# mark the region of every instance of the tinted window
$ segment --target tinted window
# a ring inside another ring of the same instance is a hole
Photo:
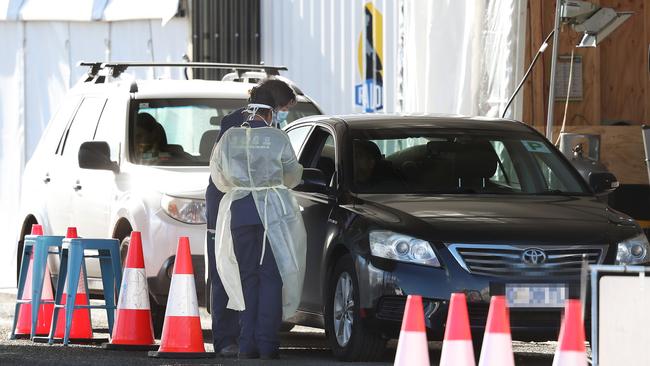
[[[353,140],[353,186],[356,191],[370,193],[425,193],[510,194],[588,194],[588,190],[573,168],[561,159],[556,149],[538,136],[516,134],[464,131],[431,132],[425,131],[414,132],[389,130],[360,132]]]
[[[299,127],[291,130],[287,132],[289,138],[293,149],[296,154],[300,154],[300,150],[312,126],[302,126],[304,127]]]
[[[106,100],[105,98],[87,97],[82,102],[65,136],[62,154],[67,157],[76,160],[78,155],[80,145],[84,142],[93,140],[98,121],[104,107]]]
[[[149,99],[134,101],[131,108],[129,132],[130,139],[129,148],[131,161],[137,164],[150,165],[208,165],[212,148],[218,135],[221,121],[224,116],[235,110],[246,106],[247,100],[229,99]],[[293,108],[287,121],[313,113],[318,113],[317,109],[310,103],[301,102]]]

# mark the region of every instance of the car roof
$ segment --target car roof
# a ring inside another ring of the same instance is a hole
[[[182,80],[175,79],[137,80],[122,79],[105,83],[79,83],[71,92],[82,94],[97,92],[103,92],[113,89],[122,89],[128,91],[131,84],[135,82],[137,86],[136,99],[179,98],[212,98],[235,99],[247,99],[249,95],[249,90],[257,84],[251,83],[228,81],[202,80],[200,79]],[[298,94],[297,98],[299,102],[310,101],[305,97]]]
[[[340,115],[318,116],[307,117],[293,123],[325,122],[330,124],[345,123],[351,130],[373,130],[430,128],[463,129],[491,130],[521,132],[530,132],[532,128],[521,122],[507,119],[480,117],[471,117],[458,115],[444,114],[354,114],[350,115]]]

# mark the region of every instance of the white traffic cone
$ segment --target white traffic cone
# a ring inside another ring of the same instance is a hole
[[[475,366],[473,347],[472,342],[465,294],[461,293],[453,293],[451,297],[443,344],[440,366]]]
[[[509,312],[506,306],[506,301],[504,296],[493,296],[491,301],[479,362],[479,366],[488,366],[492,365],[509,366],[514,366],[514,357],[512,347],[509,318]]]
[[[556,350],[552,366],[586,366],[587,362],[585,340],[585,336],[583,322],[581,304],[579,300],[573,299],[568,299],[565,304],[565,311],[558,342],[558,347]]]
[[[397,366],[429,366],[428,344],[425,330],[422,300],[421,296],[417,295],[408,295],[399,340],[394,365]]]

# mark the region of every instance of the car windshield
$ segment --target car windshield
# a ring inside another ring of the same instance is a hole
[[[360,193],[403,193],[474,194],[524,194],[547,195],[586,195],[591,193],[573,167],[560,157],[556,149],[541,137],[531,134],[488,133],[484,131],[469,132],[465,130],[461,131],[407,133],[393,130],[374,130],[361,132],[353,139],[353,190]]]
[[[130,127],[130,159],[134,164],[173,166],[207,166],[213,146],[219,133],[221,119],[229,113],[246,105],[247,101],[243,99],[144,99],[134,101],[131,108]],[[320,114],[314,104],[307,102],[298,102],[290,111],[286,123],[290,123],[295,120],[309,115]]]

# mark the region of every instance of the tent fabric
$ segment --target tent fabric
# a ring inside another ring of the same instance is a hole
[[[0,20],[49,21],[119,21],[132,20],[161,19],[163,26],[174,17],[178,10],[179,0],[55,0],[0,0]]]
[[[100,20],[107,0],[58,0],[54,1],[50,0],[23,0],[20,12],[20,19],[27,21],[87,21]]]
[[[23,0],[0,0],[0,21],[10,20],[11,21],[17,20]]]
[[[151,19],[162,19],[162,25],[164,25],[173,18],[177,12],[179,4],[179,0],[140,0],[136,1],[132,0],[109,0],[104,10],[102,19],[106,21],[119,21],[128,20]]]
[[[526,2],[522,0],[493,0],[431,1],[416,0],[404,2],[404,111],[427,113],[446,113],[500,117],[507,101],[523,74],[523,62],[525,43],[525,16]],[[521,117],[521,97],[507,115],[514,117]]]
[[[0,232],[9,251],[8,255],[0,257],[0,267],[15,268],[15,246],[9,243],[16,243],[19,226],[17,210],[21,193],[21,178],[24,166],[34,151],[47,124],[70,88],[86,74],[87,69],[76,66],[78,61],[182,61],[182,55],[187,52],[189,26],[187,18],[173,18],[163,27],[159,20],[137,20],[113,22],[45,21],[0,21],[0,39],[3,43],[3,56],[0,60],[0,181]],[[128,69],[127,74],[134,74],[140,77],[181,77],[182,70],[159,69],[155,72],[150,68]],[[0,287],[14,285],[15,278],[0,277]]]

